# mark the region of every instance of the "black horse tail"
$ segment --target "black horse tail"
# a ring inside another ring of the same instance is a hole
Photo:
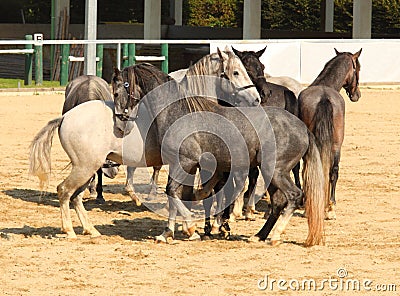
[[[307,151],[303,158],[304,162],[303,167],[303,189],[305,197],[305,207],[309,230],[307,240],[306,238],[305,245],[307,247],[323,243],[324,239],[324,212],[325,208],[324,191],[324,178],[321,160],[319,151],[315,142],[315,138],[311,132],[307,129],[309,140],[309,146]]]
[[[330,170],[333,159],[332,147],[333,143],[333,134],[334,130],[333,115],[333,108],[331,103],[328,98],[323,98],[317,105],[313,120],[313,124],[314,128],[312,132],[315,136],[317,145],[320,152],[323,169],[324,173],[325,185],[324,184],[326,206],[328,205],[330,198]]]
[[[299,117],[298,103],[297,99],[295,95],[291,90],[287,89],[288,90],[284,90],[285,104],[285,110],[289,112],[297,117]]]
[[[33,175],[38,177],[40,181],[40,189],[43,189],[44,185],[48,183],[49,177],[51,170],[51,160],[50,155],[52,145],[52,141],[55,131],[60,127],[64,117],[60,117],[53,120],[49,121],[47,125],[40,130],[33,140],[30,146],[29,161],[30,161],[29,174]]]

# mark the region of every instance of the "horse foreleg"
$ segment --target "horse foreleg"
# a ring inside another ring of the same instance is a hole
[[[171,197],[168,197],[168,203],[167,201],[168,207],[168,212],[169,216],[168,217],[168,223],[163,232],[159,235],[155,237],[155,241],[159,243],[166,243],[170,241],[171,240],[173,240],[175,231],[175,225],[177,213],[177,208]]]
[[[205,212],[205,218],[204,235],[207,237],[211,237],[211,232],[212,228],[211,223],[211,209],[213,201],[212,197],[209,197],[203,200],[203,205]]]
[[[151,180],[151,186],[150,195],[154,196],[157,195],[158,183],[159,174],[162,167],[160,166],[155,166],[157,167],[153,167],[153,174]]]
[[[248,175],[249,180],[248,189],[248,201],[245,210],[245,219],[247,220],[254,221],[255,219],[255,192],[257,183],[258,175],[259,177],[259,172],[258,168],[251,168],[249,171],[249,177]]]
[[[92,177],[90,183],[89,181],[88,189],[90,194],[90,198],[97,198],[97,193],[96,188],[97,184],[96,179],[96,175],[92,175],[94,176]]]
[[[105,200],[103,196],[103,173],[101,168],[100,167],[97,171],[97,176],[98,178],[96,188],[97,193],[96,202],[98,204],[104,204],[105,202]]]
[[[136,206],[141,206],[141,203],[135,192],[133,184],[133,176],[136,169],[137,168],[133,167],[128,166],[127,169],[127,175],[126,180],[125,189],[128,193],[133,201],[135,202]]]

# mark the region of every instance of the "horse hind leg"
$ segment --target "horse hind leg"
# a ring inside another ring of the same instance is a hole
[[[289,174],[275,174],[271,183],[272,187],[269,191],[271,197],[272,209],[272,213],[268,218],[264,226],[257,235],[261,240],[265,240],[270,232],[272,231],[271,236],[271,245],[278,245],[281,241],[281,236],[294,212],[300,205],[302,201],[303,193],[293,182]],[[284,207],[286,209],[280,218],[280,216]]]
[[[136,206],[141,206],[141,202],[135,192],[133,184],[133,179],[134,173],[136,169],[137,168],[128,166],[127,169],[127,174],[126,179],[125,190],[127,191],[133,202],[135,202]]]
[[[336,186],[339,175],[339,170],[340,152],[336,152],[335,151],[334,156],[333,164],[330,171],[330,175],[331,193],[329,202],[328,207],[327,216],[326,218],[330,220],[335,220],[336,218],[335,208],[336,204],[335,194]]]
[[[70,213],[69,201],[73,199],[74,206],[79,218],[82,225],[84,234],[90,234],[93,236],[97,236],[101,234],[91,225],[87,213],[83,205],[82,200],[83,191],[86,187],[93,173],[87,172],[89,171],[73,167],[69,176],[61,183],[57,187],[58,197],[59,197],[61,216],[62,224],[61,231],[67,234],[67,238],[76,238],[75,232],[72,226],[72,223]]]

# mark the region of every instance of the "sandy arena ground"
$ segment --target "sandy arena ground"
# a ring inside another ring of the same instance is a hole
[[[106,179],[105,194],[106,204],[100,205],[89,199],[84,202],[93,223],[103,235],[95,239],[79,234],[82,230],[76,215],[72,209],[73,224],[78,235],[78,240],[68,240],[57,237],[61,224],[56,188],[68,172],[68,159],[61,147],[57,136],[53,139],[52,158],[53,175],[41,203],[38,180],[28,175],[28,147],[35,134],[50,120],[59,116],[63,101],[63,93],[31,95],[0,94],[0,164],[0,295],[267,295],[273,292],[279,295],[298,295],[299,291],[291,290],[306,280],[316,280],[318,291],[304,291],[302,295],[337,295],[346,290],[346,284],[360,283],[360,291],[354,295],[400,295],[400,206],[399,199],[400,183],[400,90],[363,88],[361,101],[352,104],[346,97],[346,134],[343,146],[339,180],[337,188],[337,221],[326,221],[326,245],[307,248],[302,246],[307,234],[306,220],[298,215],[292,218],[286,232],[284,244],[274,248],[265,243],[249,243],[245,239],[257,232],[264,222],[261,213],[254,222],[242,221],[231,224],[234,240],[229,241],[221,240],[190,242],[178,233],[177,244],[155,244],[152,237],[161,233],[166,224],[166,219],[156,215],[144,207],[136,208],[124,190],[125,177],[122,171],[115,180]],[[135,178],[137,192],[143,197],[148,191],[149,174],[143,169]],[[322,289],[321,283],[331,279],[331,288],[328,281]],[[266,284],[267,279],[269,285],[263,290],[259,288]],[[377,292],[384,289],[397,291]],[[161,179],[165,182],[165,171]]]

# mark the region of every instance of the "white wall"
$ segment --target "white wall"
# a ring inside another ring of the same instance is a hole
[[[362,47],[362,53],[359,59],[361,65],[360,78],[360,83],[400,83],[400,40],[378,40],[374,39],[372,40],[263,40],[259,40],[255,43],[239,44],[229,44],[241,51],[246,50],[258,51],[267,45],[267,49],[261,59],[266,67],[266,72],[273,76],[287,76],[295,78],[304,84],[309,84],[315,79],[328,61],[335,56],[334,48],[340,51],[346,51],[355,53]],[[210,52],[216,52],[216,47],[225,48],[226,44],[216,44],[210,43]]]

